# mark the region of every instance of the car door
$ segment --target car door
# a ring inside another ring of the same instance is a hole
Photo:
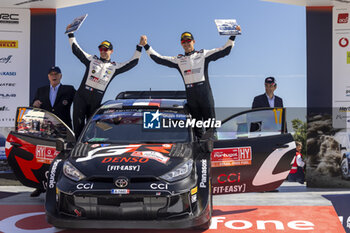
[[[26,186],[37,188],[45,188],[47,172],[52,161],[59,154],[56,150],[56,138],[62,138],[67,142],[75,142],[74,134],[68,126],[55,115],[44,110],[30,107],[18,107],[16,114],[15,130],[10,132],[6,140],[5,151],[8,163],[19,181]]]
[[[218,139],[214,143],[214,149],[211,155],[212,194],[221,194],[270,191],[279,187],[287,177],[291,168],[291,163],[296,153],[294,140],[291,134],[286,133],[285,114],[285,109],[281,108],[265,108],[246,111],[232,116],[223,121],[221,127],[217,128],[217,133]]]

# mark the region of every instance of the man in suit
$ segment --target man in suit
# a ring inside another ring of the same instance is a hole
[[[43,109],[53,113],[57,116],[71,128],[72,128],[71,117],[70,111],[71,107],[76,91],[73,86],[69,85],[63,85],[60,83],[62,76],[60,68],[56,66],[49,68],[48,77],[50,85],[45,86],[38,88],[32,106],[34,107]],[[36,189],[29,195],[32,197],[37,197],[46,190],[41,189]]]
[[[255,97],[253,102],[252,104],[252,108],[273,107],[283,107],[283,99],[275,95],[274,94],[275,89],[276,91],[277,85],[276,81],[274,77],[267,77],[265,80],[265,93],[261,95]]]
[[[56,66],[49,68],[48,77],[50,85],[44,86],[39,88],[36,93],[32,106],[34,107],[43,109],[53,113],[57,116],[71,128],[72,128],[71,116],[70,111],[71,107],[74,97],[76,91],[73,86],[69,85],[63,85],[60,83],[62,75],[60,68]]]
[[[275,89],[276,91],[277,85],[276,81],[274,77],[267,77],[265,80],[265,93],[261,95],[255,97],[252,104],[252,109],[256,108],[271,107],[283,107],[283,99],[275,95],[274,94]],[[266,192],[280,192],[278,191],[280,190],[277,189],[268,191]]]

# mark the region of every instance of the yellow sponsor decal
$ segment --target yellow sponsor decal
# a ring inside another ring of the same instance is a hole
[[[283,109],[281,108],[275,108],[273,109],[274,113],[275,119],[276,124],[281,124],[282,122],[282,115]],[[278,119],[277,112],[279,112],[279,117]]]
[[[196,194],[198,190],[197,185],[195,188],[191,189],[191,195],[192,195]]]
[[[26,110],[26,108],[19,108],[18,111],[18,116],[17,121],[18,123],[21,122],[23,117]]]
[[[350,51],[347,51],[347,64],[350,64]]]
[[[18,40],[0,40],[0,48],[18,48]]]

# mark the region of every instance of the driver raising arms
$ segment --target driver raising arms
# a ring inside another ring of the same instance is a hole
[[[205,50],[203,49],[198,51],[194,49],[195,41],[193,35],[189,32],[183,32],[180,41],[185,53],[172,57],[159,55],[147,42],[147,36],[142,35],[140,43],[146,50],[151,59],[157,63],[168,67],[177,69],[180,73],[184,82],[186,90],[187,100],[190,112],[193,118],[197,120],[202,120],[215,119],[214,101],[209,81],[208,72],[208,66],[209,62],[214,61],[229,54],[234,44],[235,36],[231,36],[223,47],[209,50]],[[203,130],[197,127],[195,131],[198,138],[202,137]],[[238,25],[237,29],[240,31],[241,29]]]
[[[71,47],[74,54],[86,67],[85,73],[82,81],[74,99],[73,118],[74,131],[76,138],[78,138],[85,124],[85,120],[88,120],[89,118],[100,105],[105,92],[109,84],[115,76],[131,69],[136,66],[141,55],[142,46],[137,45],[135,53],[129,61],[121,63],[111,61],[111,55],[113,52],[113,47],[112,43],[106,40],[102,42],[98,47],[100,53],[100,57],[88,54],[81,49],[76,40],[73,33],[69,33],[68,36]]]

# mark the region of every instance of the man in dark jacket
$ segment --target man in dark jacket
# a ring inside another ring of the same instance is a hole
[[[255,97],[252,106],[252,108],[273,107],[283,107],[283,102],[282,98],[278,97],[279,96],[274,95],[274,91],[276,90],[277,86],[277,84],[274,77],[267,77],[265,80],[265,93],[261,95]]]
[[[69,85],[63,85],[60,83],[62,76],[60,68],[56,66],[54,66],[49,69],[48,74],[48,78],[51,85],[44,86],[37,89],[32,106],[34,107],[43,109],[53,113],[61,119],[65,123],[72,129],[71,117],[70,111],[71,107],[74,97],[76,91],[73,86]],[[46,191],[41,189],[36,189],[31,193],[30,197],[35,197],[39,196],[42,192]]]
[[[73,86],[69,85],[63,85],[60,83],[62,75],[60,68],[56,66],[49,68],[48,76],[49,82],[50,80],[50,85],[44,86],[39,88],[36,92],[32,106],[46,110],[53,113],[57,116],[71,128],[72,128],[70,109],[74,98],[75,92],[76,92]]]
[[[275,95],[274,94],[275,89],[276,91],[277,85],[276,81],[274,77],[267,77],[265,80],[265,93],[261,95],[255,97],[252,104],[252,109],[256,108],[273,107],[271,108],[278,107],[283,107],[283,99]],[[266,191],[268,192],[277,192],[280,190],[276,189],[274,190]]]

